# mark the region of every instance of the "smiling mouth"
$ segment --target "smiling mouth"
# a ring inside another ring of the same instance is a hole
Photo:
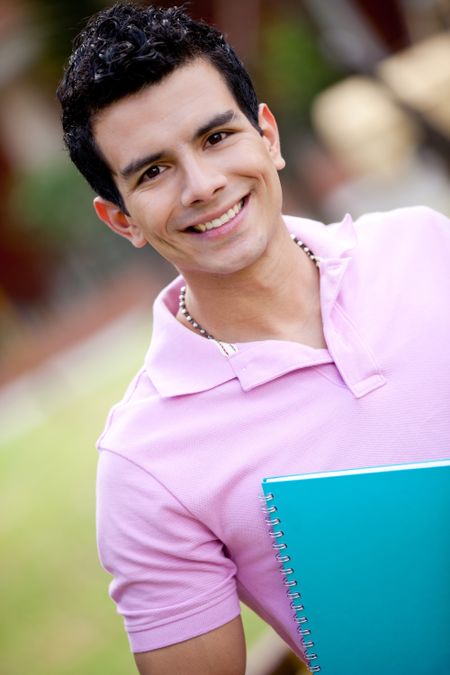
[[[219,217],[212,220],[201,223],[191,226],[186,229],[187,232],[191,232],[202,233],[206,231],[218,228],[230,221],[233,218],[240,212],[245,202],[245,198],[243,198],[227,211]]]

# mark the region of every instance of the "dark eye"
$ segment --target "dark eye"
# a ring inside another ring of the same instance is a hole
[[[219,143],[227,136],[227,132],[215,132],[208,137],[208,142],[210,145],[214,145]]]
[[[151,179],[156,177],[160,174],[161,170],[159,166],[153,166],[148,168],[145,172],[142,177],[142,179]]]

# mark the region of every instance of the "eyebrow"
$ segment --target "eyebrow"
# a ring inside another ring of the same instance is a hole
[[[213,129],[220,126],[227,124],[232,121],[235,116],[235,112],[231,109],[213,117],[204,125],[197,130],[194,135],[193,139],[195,140],[204,135]]]
[[[126,180],[147,166],[157,161],[169,153],[163,150],[134,160],[119,171],[120,175]],[[229,123],[235,116],[235,112],[231,109],[216,115],[203,125],[196,130],[191,140],[196,140],[209,132],[215,128]]]
[[[145,167],[157,161],[163,157],[166,153],[163,151],[154,153],[132,161],[123,169],[119,171],[120,175],[126,180],[138,172]]]

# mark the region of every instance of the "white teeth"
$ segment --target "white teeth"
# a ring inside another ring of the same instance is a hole
[[[237,215],[241,209],[243,204],[243,200],[239,202],[220,217],[207,222],[192,226],[192,229],[198,232],[203,232],[219,227],[227,222]]]

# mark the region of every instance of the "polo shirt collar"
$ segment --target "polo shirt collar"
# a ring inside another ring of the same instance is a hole
[[[162,397],[170,397],[206,391],[237,377],[243,390],[247,391],[295,370],[334,362],[346,384],[357,398],[382,385],[385,381],[372,354],[364,345],[351,320],[340,312],[337,302],[344,278],[356,241],[356,234],[351,217],[347,215],[341,223],[326,227],[314,221],[286,216],[285,221],[288,229],[309,246],[321,259],[320,271],[321,281],[320,286],[323,327],[328,349],[315,349],[295,342],[267,340],[230,345],[206,339],[183,326],[175,317],[178,309],[178,297],[183,281],[179,276],[160,293],[155,302],[153,312],[153,332],[151,344],[145,360],[145,367],[153,384]]]

